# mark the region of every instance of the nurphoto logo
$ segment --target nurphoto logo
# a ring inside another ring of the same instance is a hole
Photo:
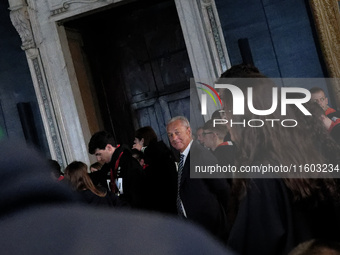
[[[311,114],[304,106],[303,104],[308,102],[311,98],[311,94],[308,89],[299,87],[280,87],[282,88],[275,87],[271,88],[271,101],[272,99],[271,107],[267,109],[255,109],[253,102],[253,87],[247,87],[247,104],[245,104],[245,96],[242,90],[234,84],[226,84],[216,83],[213,87],[205,83],[197,82],[209,89],[197,87],[207,93],[207,94],[201,94],[201,115],[207,115],[207,95],[208,94],[212,99],[217,107],[217,103],[213,94],[217,97],[220,103],[220,108],[223,112],[223,106],[221,98],[216,89],[226,89],[231,92],[233,101],[232,112],[233,115],[244,115],[246,106],[248,110],[255,115],[260,116],[266,116],[270,115],[276,111],[278,106],[279,98],[281,103],[280,107],[281,111],[281,116],[286,116],[287,112],[287,105],[294,105],[306,116]],[[262,127],[265,123],[269,123],[273,128],[278,121],[283,127],[294,127],[298,124],[296,120],[292,119],[253,119],[240,121],[236,122],[231,119],[223,119],[221,116],[221,119],[214,119],[214,125],[224,125],[228,123],[232,126],[234,125],[238,125],[254,127]],[[288,94],[299,94],[300,98],[289,98]]]
[[[312,115],[302,104],[309,101],[311,97],[310,91],[304,88],[286,87],[281,87],[281,115],[286,116],[286,109],[288,104],[294,104],[302,111],[304,115]],[[215,88],[228,89],[232,93],[233,99],[233,115],[244,115],[244,95],[241,89],[234,85],[228,84],[215,84]],[[264,110],[258,110],[254,108],[252,99],[253,97],[253,88],[249,87],[247,89],[248,97],[247,104],[250,111],[251,112],[256,115],[264,116],[272,114],[277,108],[278,102],[278,88],[272,88],[272,105],[270,109]],[[303,94],[306,96],[303,98],[297,98],[291,99],[286,96],[290,93],[296,93]]]

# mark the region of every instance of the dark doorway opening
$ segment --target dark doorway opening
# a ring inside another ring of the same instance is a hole
[[[94,90],[92,94],[96,99],[96,104],[99,109],[102,126],[98,127],[113,133],[118,143],[132,144],[134,137],[134,132],[137,128],[149,125],[154,129],[160,138],[167,142],[166,123],[170,118],[179,115],[183,115],[190,119],[190,80],[193,76],[174,0],[156,1],[144,0],[119,6],[70,21],[63,23],[66,29],[80,34],[82,39],[82,51],[88,61],[89,68],[87,77],[92,80]],[[82,99],[86,105],[86,100]]]

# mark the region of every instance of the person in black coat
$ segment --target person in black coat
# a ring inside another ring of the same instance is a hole
[[[108,187],[111,191],[119,197],[119,205],[127,205],[133,208],[144,209],[144,186],[145,176],[142,168],[136,159],[132,157],[131,150],[125,145],[119,145],[115,146],[115,142],[112,135],[105,131],[99,131],[92,136],[88,145],[90,154],[94,154],[96,157],[98,162],[105,162],[101,170],[91,173],[90,176],[95,186],[99,184],[104,187]]]
[[[177,206],[179,215],[199,224],[204,227],[223,242],[225,242],[227,237],[228,225],[226,218],[226,212],[228,205],[229,185],[225,179],[214,179],[190,178],[190,168],[196,166],[203,166],[216,165],[217,161],[210,151],[192,141],[190,123],[184,116],[178,116],[171,119],[167,125],[167,131],[170,142],[173,147],[181,153],[184,157],[183,161],[179,163],[179,169],[178,180],[179,184],[177,202]]]
[[[145,200],[145,205],[148,210],[171,214],[177,214],[176,202],[177,194],[177,174],[175,158],[172,152],[163,141],[158,141],[157,136],[153,129],[149,125],[136,130],[133,148],[143,152],[145,180],[144,184]]]

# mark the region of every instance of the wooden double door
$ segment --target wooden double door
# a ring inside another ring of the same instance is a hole
[[[140,127],[151,126],[162,140],[168,142],[166,131],[166,123],[171,117],[182,115],[190,118],[190,80],[193,76],[174,0],[169,1],[141,1],[120,6],[73,21],[64,24],[69,28],[75,29],[81,34],[83,42],[83,51],[88,61],[103,125],[105,129],[113,133],[118,143],[132,144],[134,137],[134,131]]]

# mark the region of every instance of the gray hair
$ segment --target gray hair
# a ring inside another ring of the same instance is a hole
[[[172,118],[167,122],[167,126],[172,123],[178,120],[180,120],[183,125],[184,126],[191,129],[189,120],[185,117],[183,116],[177,116]],[[192,135],[192,133],[190,130],[190,135]]]
[[[183,116],[177,116],[172,118],[167,122],[167,126],[172,123],[178,120],[182,120],[180,121],[182,122],[184,126],[189,127],[190,127],[190,124],[187,118]]]

